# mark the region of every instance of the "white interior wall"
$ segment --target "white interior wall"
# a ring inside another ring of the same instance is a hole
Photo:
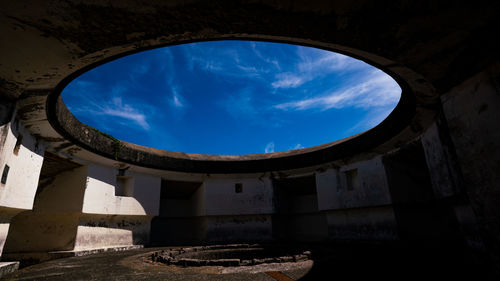
[[[349,164],[338,169],[329,169],[324,172],[316,174],[316,178],[318,197],[318,206],[319,210],[329,210],[386,205],[391,204],[391,200],[384,168],[381,158],[383,157],[379,156],[370,160]],[[345,172],[353,169],[357,169],[358,185],[350,191],[347,187]]]
[[[38,184],[38,181],[43,161],[44,144],[40,143],[18,122],[10,122],[0,126],[0,178],[2,175],[7,164],[9,168],[5,184],[0,182],[0,256],[2,256],[4,246],[6,241],[10,226],[11,219],[16,215],[23,211],[32,209]],[[20,133],[24,137],[16,150],[16,144]]]
[[[29,210],[32,209],[41,169],[43,161],[44,145],[40,143],[19,123],[17,125],[12,122],[3,126],[0,130],[4,143],[0,145],[0,177],[6,164],[10,167],[6,183],[4,184],[0,183],[0,206]],[[16,155],[13,153],[19,132],[23,135],[22,142]]]
[[[268,214],[273,213],[273,191],[271,182],[269,178],[264,178],[260,179],[207,179],[204,184],[206,191],[206,215],[233,215],[256,214]],[[235,193],[235,183],[242,183],[242,193]]]
[[[150,175],[138,173],[130,173],[133,180],[134,187],[133,188],[133,197],[142,207],[147,215],[154,216],[159,215],[160,200],[161,182],[161,178],[157,176]]]
[[[35,212],[54,213],[78,213],[82,212],[83,198],[87,182],[87,175],[88,171],[87,166],[83,166],[58,174],[46,187],[41,187],[42,189],[37,196],[34,208]]]
[[[134,196],[138,196],[144,203],[143,206],[135,197],[115,196],[116,176],[117,172],[115,168],[93,164],[89,164],[87,183],[83,204],[83,213],[94,214],[132,215],[158,215],[159,193],[160,183],[159,179],[155,181],[151,177],[145,176],[138,176],[133,182],[145,189],[134,188]],[[158,197],[150,197],[158,202],[150,201],[144,194],[152,190]],[[148,184],[154,185],[148,188]]]

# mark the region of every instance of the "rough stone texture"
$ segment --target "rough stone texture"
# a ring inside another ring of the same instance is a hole
[[[295,262],[308,260],[311,256],[311,252],[302,250],[300,246],[293,247],[292,245],[263,245],[255,244],[251,245],[245,244],[231,244],[227,245],[217,245],[163,250],[152,253],[150,259],[153,262],[159,262],[168,265],[176,265],[185,267],[202,266],[223,266],[228,267],[251,266],[267,263],[276,263]]]
[[[5,275],[11,273],[15,271],[19,268],[19,262],[0,262],[0,278]]]

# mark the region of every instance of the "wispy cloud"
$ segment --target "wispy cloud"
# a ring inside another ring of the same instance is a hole
[[[297,52],[300,58],[300,61],[297,67],[298,71],[303,73],[332,71],[347,70],[351,70],[358,67],[362,67],[364,63],[358,60],[353,59],[341,54],[333,52],[327,52],[317,49],[311,49],[299,48]]]
[[[253,52],[256,57],[269,64],[273,66],[277,71],[281,71],[281,67],[279,62],[277,59],[268,57],[262,54],[256,42],[251,42],[251,47]]]
[[[343,133],[345,134],[341,137],[346,137],[357,133],[365,131],[374,127],[379,124],[392,112],[393,108],[391,107],[383,107],[381,108],[375,108],[371,110],[365,117],[360,119],[357,123]]]
[[[266,153],[270,153],[275,152],[275,146],[274,142],[269,142],[265,147],[264,152]]]
[[[227,92],[221,95],[222,97],[215,102],[219,107],[229,114],[233,121],[244,122],[248,126],[256,128],[279,128],[283,126],[284,122],[287,122],[280,115],[281,112],[271,107],[269,103],[257,90],[250,86],[234,92]]]
[[[77,115],[86,119],[95,120],[95,122],[101,123],[101,126],[105,126],[101,116],[117,117],[128,122],[119,122],[123,125],[131,126],[133,124],[138,125],[144,130],[149,130],[150,126],[147,120],[146,111],[144,108],[148,105],[140,103],[132,105],[132,104],[124,102],[122,97],[125,90],[124,86],[115,86],[110,91],[110,97],[106,99],[98,95],[89,95],[88,93],[100,92],[94,83],[81,80],[77,82],[77,87],[69,90],[72,97],[78,99],[82,99],[81,105],[77,107],[71,107],[71,111]],[[152,114],[152,109],[148,111]]]
[[[94,112],[101,115],[113,116],[129,120],[134,122],[145,130],[149,130],[150,126],[146,120],[146,115],[129,105],[123,103],[121,98],[117,97],[112,99],[112,102],[102,107],[99,107],[99,111]]]
[[[379,70],[374,70],[364,77],[357,80],[366,81],[359,84],[352,84],[340,90],[333,91],[320,96],[287,102],[276,105],[275,108],[283,110],[305,110],[312,109],[327,110],[333,108],[342,108],[351,106],[361,108],[367,108],[385,106],[395,104],[399,99],[401,90],[398,84],[389,76]]]
[[[239,47],[237,51],[233,49],[229,48],[222,49],[217,47],[210,42],[206,42],[202,44],[187,46],[184,50],[185,57],[188,63],[188,68],[192,71],[199,69],[217,75],[236,78],[251,79],[264,79],[266,74],[270,72],[272,68],[280,67],[277,60],[270,57],[267,57],[260,52],[257,44],[254,41],[249,47],[245,48]]]
[[[246,149],[245,153],[266,153],[304,148],[314,143],[313,138],[324,133],[333,138],[352,130],[351,134],[374,127],[390,113],[400,96],[400,88],[390,77],[363,62],[340,54],[309,48],[264,42],[252,42],[248,44],[229,41],[189,44],[150,51],[152,56],[132,59],[134,69],[128,70],[120,64],[98,75],[83,76],[69,85],[65,100],[78,101],[70,109],[81,121],[125,140],[165,149],[192,152],[205,145],[206,141],[198,143],[187,133],[192,133],[191,125],[199,126],[196,131],[199,135],[202,128],[218,137],[230,129],[233,134],[232,143],[220,145],[231,148],[236,142]],[[352,114],[347,122],[337,122],[343,125],[332,124],[330,117],[335,118],[343,113]],[[299,136],[295,134],[298,127],[304,132],[311,128],[311,133]],[[207,127],[213,124],[224,129],[223,133]],[[115,76],[123,80],[109,79]],[[321,134],[316,134],[313,129],[319,130]],[[341,111],[329,109],[346,109]],[[209,108],[214,105],[218,108]],[[285,130],[292,128],[291,132]]]
[[[310,78],[302,77],[300,77],[302,76],[291,73],[281,73],[277,75],[276,74],[277,80],[273,82],[271,84],[273,88],[296,88],[300,86]]]
[[[171,50],[167,48],[163,53],[165,56],[164,62],[162,65],[161,70],[164,74],[165,87],[167,92],[166,96],[166,100],[169,105],[176,109],[183,109],[186,105],[186,101],[184,97],[181,93],[182,88],[177,79],[178,79],[175,70],[176,68],[174,62],[174,55]]]
[[[170,104],[176,108],[180,108],[178,109],[185,107],[185,104],[184,99],[179,92],[178,87],[174,86],[171,87],[172,93],[169,98],[170,98]]]
[[[182,103],[177,95],[174,95],[173,98],[173,102],[174,106],[178,107],[182,107],[184,106],[183,103]]]
[[[295,66],[293,72],[285,72],[276,74],[275,79],[271,84],[274,89],[280,89],[297,88],[308,82],[325,76],[334,72],[345,73],[359,68],[366,67],[366,63],[353,59],[341,54],[332,52],[327,52],[317,49],[305,48],[297,47],[297,53],[298,61]]]
[[[195,65],[199,66],[202,70],[213,72],[219,72],[224,70],[224,69],[220,62],[217,62],[209,59],[205,59],[204,57],[191,56],[190,62],[191,68],[191,70],[193,70]]]

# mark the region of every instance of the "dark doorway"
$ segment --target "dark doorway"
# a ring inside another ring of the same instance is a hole
[[[162,178],[160,197],[160,205],[159,216],[153,218],[151,225],[151,244],[155,246],[161,246],[200,243],[204,236],[204,219],[201,215],[199,208],[204,197],[200,196],[202,191],[202,182],[195,182],[173,181]]]
[[[450,243],[451,241],[456,242],[459,231],[456,218],[452,210],[445,201],[441,202],[436,200],[434,194],[422,144],[418,141],[402,148],[396,152],[385,156],[383,159],[397,222],[399,235],[402,240],[416,242],[426,245],[427,244],[442,245],[443,242]]]

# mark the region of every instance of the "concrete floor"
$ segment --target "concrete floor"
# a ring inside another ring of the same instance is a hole
[[[152,265],[144,262],[141,258],[147,254],[161,248],[151,248],[139,249],[122,252],[106,252],[93,255],[60,259],[26,267],[16,272],[4,276],[1,280],[156,280],[300,280],[429,280],[433,279],[448,280],[494,280],[487,264],[482,263],[471,255],[456,248],[433,248],[418,246],[409,247],[381,245],[332,245],[313,248],[313,257],[314,263],[311,268],[307,266],[282,268],[275,270],[283,274],[253,273],[236,273],[220,274],[220,269],[212,268],[194,268],[188,269],[177,267],[161,265]]]
[[[306,274],[309,270],[310,266],[301,266],[297,268],[293,266],[279,267],[280,273],[276,273],[276,268],[268,268],[272,273],[267,275],[265,272],[255,273],[220,273],[221,267],[211,267],[187,269],[173,266],[168,266],[161,264],[152,265],[144,262],[142,258],[146,254],[160,248],[148,248],[146,249],[139,249],[121,252],[108,252],[85,256],[58,259],[27,267],[8,275],[4,276],[1,280],[290,280],[288,279],[274,279],[271,275],[291,278],[293,280],[297,280]]]

